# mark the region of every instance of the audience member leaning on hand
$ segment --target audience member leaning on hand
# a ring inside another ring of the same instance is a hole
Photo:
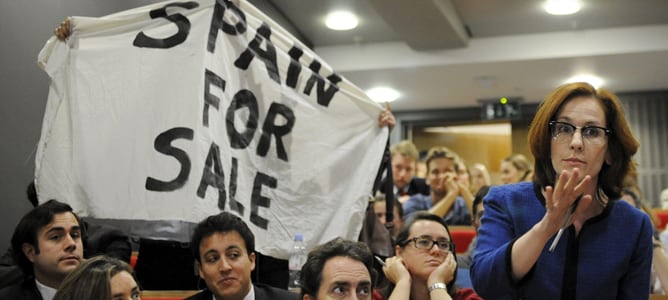
[[[430,187],[430,195],[415,194],[406,202],[403,205],[405,220],[410,220],[412,214],[418,211],[426,211],[441,216],[448,225],[471,225],[471,216],[473,197],[468,189],[457,182],[457,175],[458,169],[457,162],[459,159],[458,155],[446,147],[438,146],[430,148],[426,158],[427,170],[427,181]]]
[[[630,160],[640,146],[632,134],[619,101],[612,93],[601,89],[597,90],[587,83],[571,83],[559,87],[551,93],[539,107],[529,131],[529,145],[536,162],[533,182],[493,187],[484,199],[485,210],[478,233],[478,242],[471,268],[471,279],[477,293],[488,299],[604,299],[648,299],[652,249],[652,225],[647,215],[628,205],[618,204],[625,175],[635,167]],[[566,227],[553,252],[549,250],[559,230],[565,223]],[[579,202],[571,218],[566,218],[572,206]]]
[[[397,242],[395,248],[396,256],[387,259],[383,270],[388,280],[393,283],[388,289],[388,300],[427,300],[432,299],[447,300],[451,299],[458,300],[474,300],[481,299],[471,288],[459,288],[455,286],[457,266],[454,245],[448,228],[443,219],[438,216],[425,212],[417,212],[412,218],[401,230],[397,237]]]

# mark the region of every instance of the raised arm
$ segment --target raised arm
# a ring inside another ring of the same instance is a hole
[[[578,230],[587,218],[587,209],[591,203],[592,199],[592,195],[583,195],[584,187],[591,183],[591,178],[587,175],[581,182],[579,172],[576,168],[573,173],[562,172],[554,188],[548,186],[545,192],[546,204],[546,213],[541,220],[537,223],[527,232],[517,239],[513,246],[511,260],[513,280],[519,280],[525,276],[535,264],[550,238],[554,236],[564,224],[571,206],[577,198],[581,197],[580,204],[571,219],[569,224],[576,223],[576,230]]]
[[[387,126],[388,127],[390,131],[394,128],[396,121],[391,111],[391,109],[390,105],[387,101],[385,104],[385,110],[379,115],[378,119],[380,128]]]

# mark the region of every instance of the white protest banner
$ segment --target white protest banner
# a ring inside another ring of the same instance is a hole
[[[70,204],[80,215],[94,219],[123,221],[136,235],[188,241],[191,225],[221,211],[230,211],[242,217],[256,234],[257,251],[279,258],[287,258],[294,232],[302,232],[310,248],[337,236],[356,240],[387,138],[387,129],[378,128],[380,105],[369,100],[361,90],[340,76],[314,53],[247,2],[198,0],[159,3],[99,18],[72,17],[73,33],[65,43],[51,38],[40,53],[39,63],[52,80],[36,158],[36,184],[40,201],[54,198]]]

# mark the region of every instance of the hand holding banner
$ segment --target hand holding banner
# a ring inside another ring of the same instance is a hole
[[[235,212],[246,220],[255,233],[258,252],[286,259],[294,232],[303,232],[310,247],[336,237],[357,239],[368,198],[387,138],[387,130],[377,126],[381,106],[369,100],[361,90],[337,74],[314,53],[247,2],[241,0],[238,6],[228,1],[199,0],[183,2],[163,2],[99,18],[72,17],[72,36],[64,43],[52,37],[40,53],[39,62],[52,80],[36,161],[36,181],[40,201],[53,198],[69,203],[83,216],[100,220],[122,221],[132,234],[188,241],[190,225],[222,210]]]

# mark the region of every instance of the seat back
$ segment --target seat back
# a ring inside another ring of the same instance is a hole
[[[452,236],[453,241],[455,244],[456,249],[456,253],[462,253],[466,252],[470,243],[476,234],[475,228],[472,226],[449,226],[450,232]]]

